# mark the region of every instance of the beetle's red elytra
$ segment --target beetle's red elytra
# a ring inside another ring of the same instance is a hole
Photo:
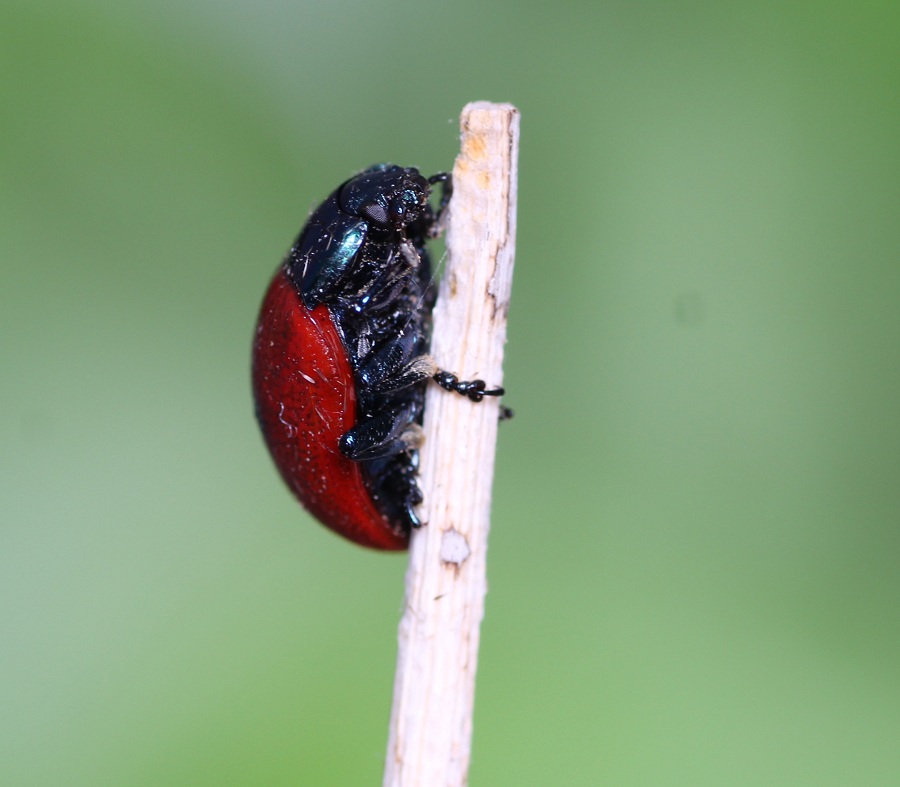
[[[377,510],[364,483],[360,464],[345,457],[338,448],[339,439],[355,424],[357,396],[351,367],[345,350],[327,308],[322,304],[311,310],[305,308],[295,287],[281,270],[274,279],[264,299],[254,350],[254,391],[263,432],[284,481],[315,518],[360,545],[386,550],[401,550],[407,547],[409,533],[393,525]]]

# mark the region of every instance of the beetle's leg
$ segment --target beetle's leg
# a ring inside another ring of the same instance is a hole
[[[504,396],[505,390],[501,387],[487,389],[485,381],[478,379],[467,381],[462,381],[453,373],[438,369],[432,376],[436,383],[448,391],[456,392],[467,397],[474,402],[480,402],[484,396]]]
[[[372,384],[372,389],[382,393],[397,391],[408,388],[433,376],[435,367],[432,359],[426,355],[416,357],[404,365],[392,368],[385,368],[381,369],[382,376]]]
[[[443,229],[444,225],[444,218],[445,210],[452,196],[453,188],[452,177],[450,173],[446,172],[440,172],[428,178],[429,184],[434,185],[440,182],[441,186],[441,194],[437,210],[432,223],[429,229],[429,237],[437,237]]]
[[[418,448],[422,441],[422,431],[419,425],[411,421],[413,409],[407,407],[393,409],[361,423],[348,431],[340,438],[339,445],[341,452],[348,458],[355,461],[363,461],[387,457]]]
[[[366,286],[351,297],[346,298],[347,305],[358,314],[368,311],[378,311],[396,299],[405,285],[403,270],[390,270],[379,275]]]
[[[424,498],[422,493],[417,484],[414,477],[410,477],[408,486],[402,497],[403,501],[403,509],[411,527],[416,528],[422,527],[423,523],[416,511],[416,507],[422,503]]]
[[[415,509],[423,500],[423,495],[418,485],[416,478],[418,467],[418,453],[414,451],[410,454],[408,463],[399,461],[392,465],[384,479],[384,489],[391,499],[398,501],[398,514],[405,518],[410,528],[418,528],[423,524]]]
[[[441,184],[441,198],[439,204],[439,214],[448,204],[452,196],[453,188],[452,175],[448,172],[439,172],[429,177],[428,182],[430,185]]]
[[[402,496],[405,511],[410,523],[411,527],[416,528],[421,527],[423,523],[414,509],[423,502],[424,497],[418,485],[416,478],[418,470],[418,453],[416,452],[412,455],[410,464],[404,470],[405,489]]]
[[[387,344],[372,356],[360,370],[360,377],[373,390],[380,392],[399,390],[413,385],[427,378],[431,378],[444,389],[465,396],[474,402],[480,402],[484,396],[501,396],[506,392],[502,387],[488,388],[483,380],[477,379],[469,381],[460,380],[457,375],[441,369],[430,355],[420,355],[407,362],[408,356],[415,344],[415,338],[407,335]]]
[[[358,370],[360,381],[369,389],[380,393],[401,390],[425,379],[433,374],[432,362],[428,356],[420,356],[409,361],[422,337],[416,331],[408,331],[388,341],[369,356]],[[422,365],[421,360],[426,358],[426,364]]]

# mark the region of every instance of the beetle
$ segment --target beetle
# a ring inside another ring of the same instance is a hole
[[[281,475],[301,504],[326,526],[360,545],[385,550],[405,550],[412,529],[422,525],[415,509],[424,499],[416,481],[426,382],[430,380],[477,403],[485,396],[502,396],[503,387],[488,388],[482,379],[465,381],[439,367],[428,354],[432,312],[436,296],[426,241],[437,235],[452,192],[451,176],[441,172],[426,179],[417,169],[379,163],[344,182],[313,211],[275,275],[263,299],[252,347],[252,386],[257,418],[266,444]],[[438,183],[442,194],[436,211],[430,203],[431,190]]]

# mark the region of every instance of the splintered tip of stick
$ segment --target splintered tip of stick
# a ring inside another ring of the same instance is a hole
[[[398,658],[384,784],[390,787],[429,785],[463,786],[467,782],[479,637],[486,587],[486,557],[499,403],[493,396],[476,403],[432,385],[426,395],[420,482],[425,500],[420,514],[426,526],[413,534],[406,580],[406,598],[399,633]],[[512,105],[478,102],[467,105],[461,115],[461,150],[453,170],[453,196],[448,209],[447,238],[448,259],[435,310],[431,353],[440,367],[465,379],[483,379],[489,387],[502,386],[502,365],[515,245],[519,113]]]
[[[519,111],[511,104],[493,104],[486,102],[472,102],[464,108],[461,117],[461,150],[453,169],[454,203],[451,208],[447,237],[448,252],[455,268],[457,278],[473,276],[477,283],[479,274],[490,273],[487,296],[494,307],[507,311],[510,294],[515,246],[517,199],[519,124]],[[499,327],[489,323],[481,328],[486,331],[501,330],[505,340],[505,319]],[[476,293],[473,289],[470,299],[485,298],[484,293]]]
[[[505,138],[510,146],[517,145],[518,137],[519,111],[511,104],[492,104],[488,102],[471,102],[464,107],[461,116],[461,151],[456,165],[471,166],[491,169],[502,162],[492,155],[492,144],[502,144]]]

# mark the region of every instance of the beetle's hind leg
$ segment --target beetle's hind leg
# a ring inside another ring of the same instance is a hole
[[[384,458],[361,463],[364,475],[367,479],[374,496],[382,503],[389,518],[400,522],[406,531],[421,527],[423,523],[416,510],[423,500],[423,495],[417,483],[418,461],[418,452],[411,452],[410,454]]]

